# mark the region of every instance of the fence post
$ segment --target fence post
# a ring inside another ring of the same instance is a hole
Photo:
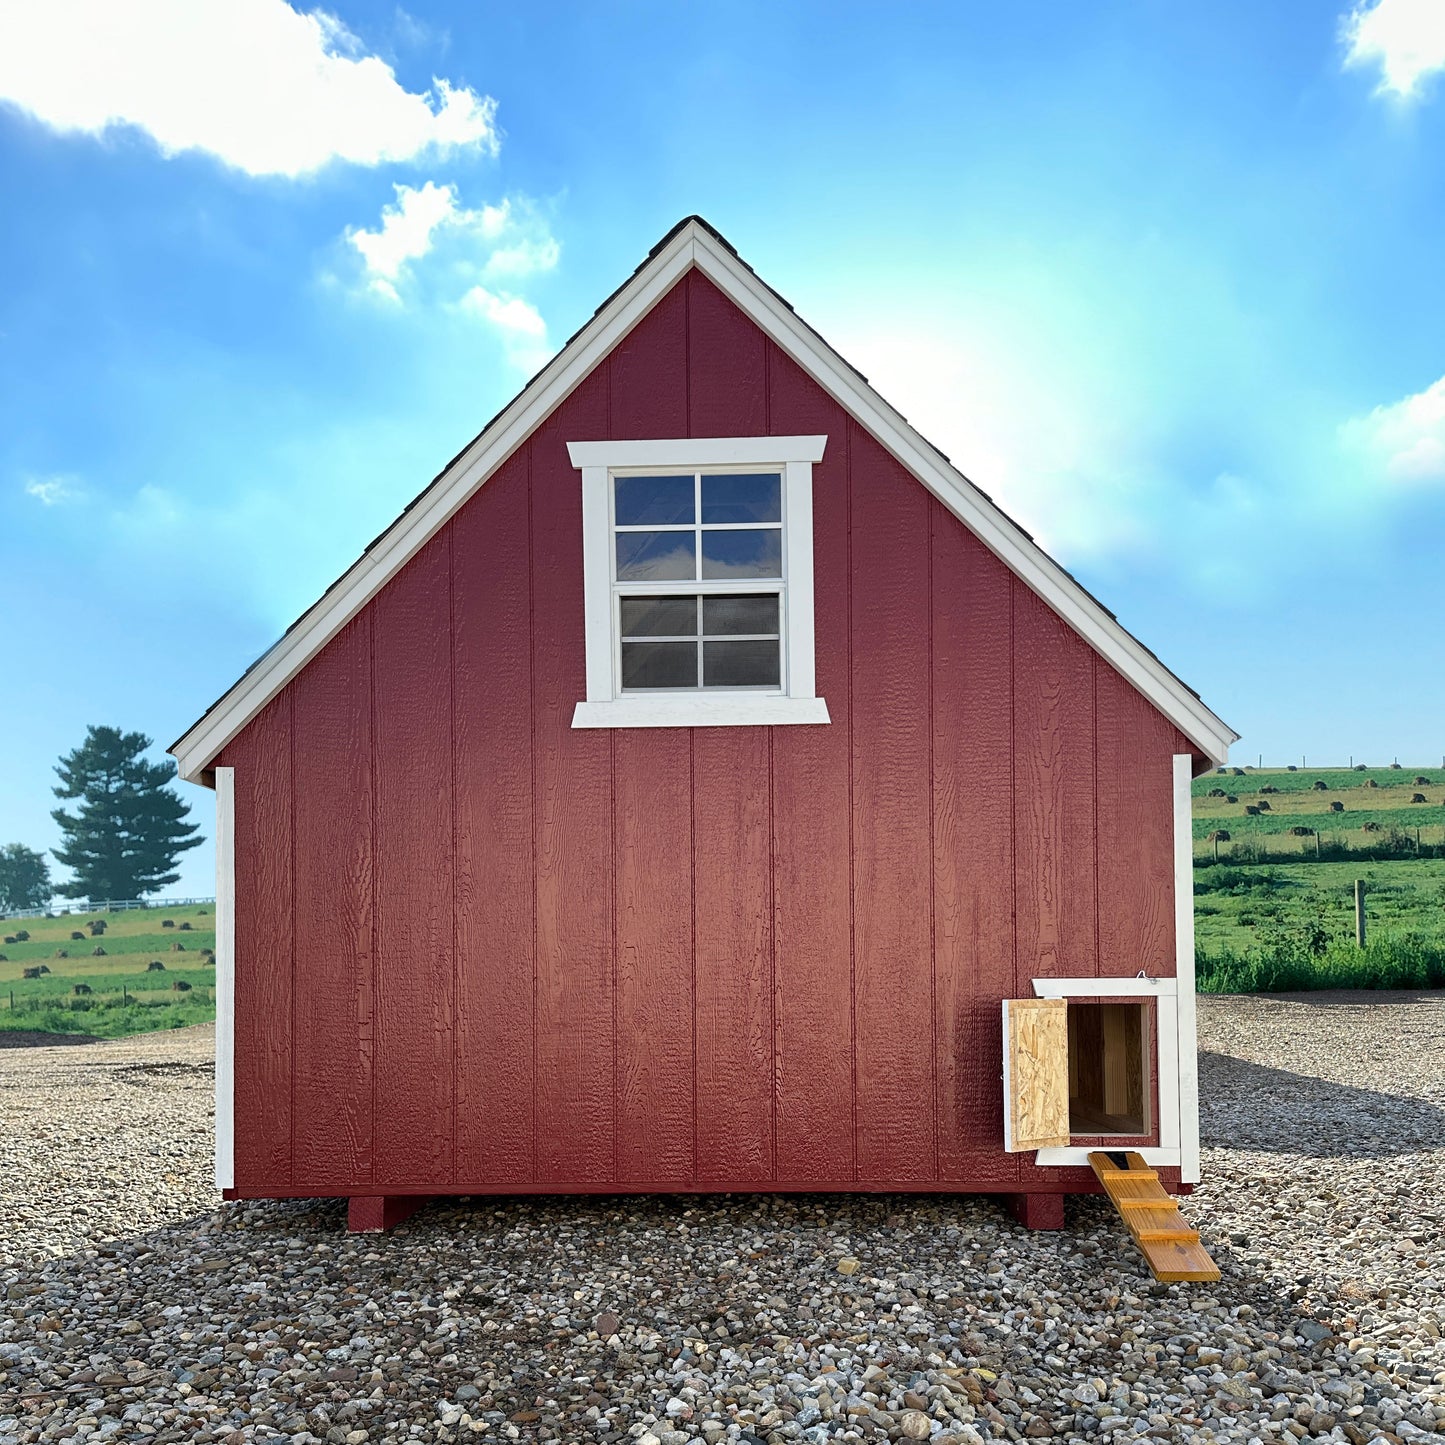
[[[1356,878],[1355,883],[1355,922],[1357,947],[1364,949],[1366,942],[1365,883],[1364,879]]]

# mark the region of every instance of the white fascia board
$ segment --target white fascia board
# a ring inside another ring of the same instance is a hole
[[[690,267],[697,266],[1031,588],[1129,680],[1216,765],[1223,764],[1236,735],[999,510],[982,495],[704,227],[693,221],[647,262],[489,427],[225,696],[171,748],[181,777],[194,783],[219,752],[387,582],[646,314]]]
[[[731,253],[700,228],[695,243],[696,266],[761,326],[780,347],[874,435],[876,439],[1009,567],[1187,736],[1217,766],[1224,762],[1237,735],[1194,695],[993,504],[987,500],[905,420]]]
[[[215,1179],[218,1189],[234,1187],[234,975],[235,963],[234,770],[228,766],[215,769],[216,832],[215,839],[216,875],[215,1004]]]
[[[694,237],[699,227],[686,227],[622,287],[610,303],[564,348],[483,434],[431,486],[247,674],[172,748],[181,778],[193,782],[232,738],[336,635],[514,451],[534,432],[598,363],[635,327],[693,264]]]
[[[684,465],[690,468],[718,465],[779,465],[791,462],[820,462],[827,444],[827,435],[807,436],[776,436],[578,441],[567,444],[573,467],[640,467]]]

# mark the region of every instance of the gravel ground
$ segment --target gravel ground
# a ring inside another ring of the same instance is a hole
[[[0,1056],[0,1445],[43,1440],[386,1442],[449,1440],[638,1441],[638,1445],[930,1438],[939,1444],[987,1439],[1445,1441],[1445,1230],[1445,998],[1318,996],[1200,1000],[1206,1183],[1186,1205],[1224,1271],[1218,1286],[1161,1286],[1150,1281],[1103,1201],[1073,1199],[1064,1233],[1027,1234],[985,1198],[825,1197],[558,1200],[432,1204],[389,1237],[348,1237],[336,1202],[220,1206],[209,1184],[211,1035],[208,1028],[77,1048],[19,1048]]]

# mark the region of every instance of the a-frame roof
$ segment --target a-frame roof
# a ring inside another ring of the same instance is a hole
[[[197,782],[222,749],[370,600],[692,267],[702,272],[1073,628],[1122,674],[1213,763],[1221,764],[1237,735],[1081,585],[918,432],[741,260],[733,248],[699,216],[680,221],[557,354],[288,630],[171,748],[182,777]]]

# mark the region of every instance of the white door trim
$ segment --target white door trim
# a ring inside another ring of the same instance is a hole
[[[1147,1163],[1158,1165],[1181,1165],[1181,1118],[1179,1104],[1179,1048],[1177,982],[1171,977],[1132,976],[1122,977],[1035,978],[1032,982],[1036,996],[1048,998],[1097,997],[1149,997],[1155,1000],[1159,1145],[1138,1150]],[[1044,1166],[1088,1165],[1088,1157],[1098,1146],[1072,1146],[1038,1149],[1035,1163]]]

